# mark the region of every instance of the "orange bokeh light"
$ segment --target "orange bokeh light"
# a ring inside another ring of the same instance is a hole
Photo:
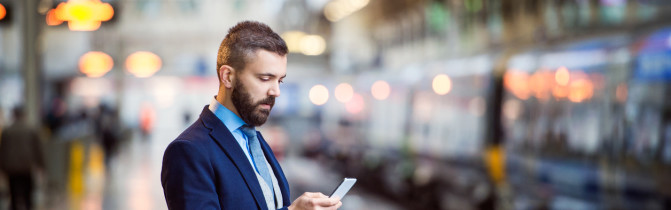
[[[565,86],[555,86],[552,90],[553,96],[558,99],[567,97],[569,92],[569,88]]]
[[[4,19],[6,17],[7,13],[6,8],[5,9],[4,5],[0,4],[0,20]]]
[[[390,86],[387,82],[380,80],[374,83],[371,88],[371,92],[374,98],[378,100],[385,100],[390,94]]]
[[[100,0],[70,0],[66,3],[60,3],[55,10],[55,18],[61,21],[68,21],[68,26],[70,30],[77,31],[92,31],[97,30],[100,26],[102,21],[108,21],[114,16],[114,10],[110,4],[101,2]]]
[[[152,76],[154,74],[161,68],[162,64],[160,57],[150,52],[144,51],[138,51],[128,56],[126,60],[126,67],[130,73],[138,77],[143,78]]]
[[[63,20],[59,19],[57,15],[57,10],[55,9],[51,9],[47,12],[46,17],[46,24],[50,26],[54,26],[62,24]]]
[[[567,68],[565,67],[561,67],[556,71],[555,76],[555,80],[558,85],[564,86],[568,85],[568,83],[570,79],[570,74]]]
[[[85,74],[89,77],[94,77],[92,78],[100,77],[104,75],[112,69],[113,65],[113,59],[108,55],[102,52],[97,51],[93,51],[85,54],[80,57],[79,64],[80,71]]]
[[[594,88],[592,83],[590,80],[584,79],[580,79],[570,83],[569,88],[570,88],[568,96],[568,99],[573,102],[578,103],[591,98],[593,95]]]
[[[514,95],[519,98],[524,100],[528,99],[530,95],[529,80],[529,75],[526,73],[513,70],[509,70],[504,77],[504,87]]]
[[[535,73],[529,78],[528,82],[528,86],[531,92],[533,92],[535,97],[540,100],[545,100],[549,98],[549,92],[552,87],[551,86],[551,76],[553,76],[546,71],[540,71]]]

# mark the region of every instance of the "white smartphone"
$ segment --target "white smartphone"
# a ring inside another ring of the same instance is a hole
[[[358,180],[355,178],[344,178],[344,179],[340,184],[333,192],[329,197],[337,197],[341,199],[345,196],[347,192],[351,189],[356,182]]]

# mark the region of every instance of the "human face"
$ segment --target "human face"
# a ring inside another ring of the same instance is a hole
[[[249,125],[254,126],[259,126],[265,123],[274,104],[275,98],[280,96],[280,92],[279,85],[286,75],[286,70],[287,58],[271,52],[263,50],[257,50],[253,59],[248,62],[244,70],[235,72],[237,80],[234,84],[231,97],[233,104],[242,120]]]

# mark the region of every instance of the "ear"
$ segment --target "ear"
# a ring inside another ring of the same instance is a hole
[[[233,86],[233,82],[235,74],[234,72],[235,70],[230,66],[226,65],[222,65],[220,68],[219,75],[218,75],[220,79],[222,84],[227,88],[232,88]]]

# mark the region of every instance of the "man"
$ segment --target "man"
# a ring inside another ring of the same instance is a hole
[[[41,171],[44,165],[43,160],[41,144],[37,130],[27,124],[25,118],[25,114],[22,107],[18,107],[13,110],[14,123],[5,129],[0,137],[0,169],[5,172],[9,179],[10,201],[10,209],[32,209],[33,178],[34,170]]]
[[[266,25],[258,22],[246,21],[238,24],[231,29],[220,45],[217,58],[217,74],[220,84],[218,92],[210,104],[204,108],[198,120],[189,127],[167,147],[164,155],[161,180],[168,207],[172,209],[285,209],[293,210],[304,209],[336,209],[342,205],[338,198],[330,198],[320,193],[305,193],[290,203],[289,187],[283,172],[272,151],[262,136],[254,128],[265,123],[274,104],[275,98],[280,96],[279,86],[286,75],[287,57],[287,48],[285,42]]]

